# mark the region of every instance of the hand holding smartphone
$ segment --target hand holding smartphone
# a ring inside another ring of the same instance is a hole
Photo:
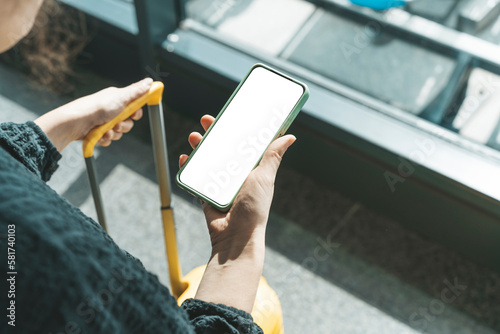
[[[269,145],[279,136],[284,134],[297,115],[308,98],[308,90],[306,85],[262,64],[255,64],[239,85],[179,172],[176,179],[179,186],[223,212],[229,210],[241,187],[250,173],[258,164]]]

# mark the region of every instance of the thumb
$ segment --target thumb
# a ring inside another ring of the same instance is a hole
[[[121,97],[122,102],[128,105],[148,92],[154,80],[150,78],[145,78],[145,79],[130,85],[126,87],[122,88],[122,99]]]
[[[282,159],[285,153],[290,146],[296,141],[296,137],[292,135],[287,135],[274,140],[271,144],[266,151],[259,165],[263,170],[267,174],[275,176],[280,165]]]

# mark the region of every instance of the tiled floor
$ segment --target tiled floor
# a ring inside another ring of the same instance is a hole
[[[268,229],[266,262],[264,274],[279,296],[283,307],[286,333],[500,333],[500,275],[476,264],[417,234],[402,228],[399,224],[369,210],[355,200],[346,197],[310,178],[287,168],[286,156],[277,178],[275,198]],[[99,149],[97,160],[109,223],[110,233],[119,245],[141,259],[147,268],[158,275],[163,283],[168,284],[167,270],[161,233],[158,194],[152,154],[149,144],[138,139],[136,135],[130,135],[107,149]],[[0,121],[26,121],[69,100],[36,87],[20,74],[0,65]],[[180,257],[184,273],[208,261],[209,243],[203,215],[196,201],[174,186],[175,214]],[[75,143],[66,150],[59,170],[50,182],[51,186],[90,216],[95,216],[79,143]],[[178,113],[167,110],[166,119],[172,174],[176,171],[177,156],[190,150],[186,140],[189,131],[202,129],[199,125]],[[88,93],[114,83],[87,72],[80,80]],[[146,131],[147,125],[139,125],[136,134]]]

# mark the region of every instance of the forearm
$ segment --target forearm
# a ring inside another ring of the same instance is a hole
[[[149,77],[141,81],[124,88],[119,88],[111,87],[100,91],[91,95],[83,97],[61,107],[49,112],[38,118],[35,122],[45,133],[60,153],[72,141],[84,139],[91,130],[96,127],[112,120],[128,105],[148,92],[153,81]],[[123,134],[128,132],[132,129],[134,120],[139,120],[142,116],[142,109],[139,109],[129,118],[114,125],[113,129],[106,132],[99,141],[100,146],[107,146],[111,144],[111,141],[119,140]]]
[[[265,231],[260,231],[254,233],[247,241],[237,242],[226,247],[215,247],[200,285],[195,298],[206,301],[234,307],[250,313],[254,303],[264,263],[265,247]]]
[[[71,110],[71,104],[69,104],[49,112],[43,115],[34,121],[45,133],[59,152],[62,152],[65,147],[73,141],[80,139],[86,133],[96,125],[95,117],[75,108],[75,110]]]

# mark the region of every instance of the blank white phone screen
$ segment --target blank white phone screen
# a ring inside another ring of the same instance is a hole
[[[179,176],[182,183],[211,199],[222,206],[229,204],[239,190],[243,183],[279,130],[305,91],[302,86],[288,79],[262,67],[256,67],[247,78],[223,113],[189,161]]]

